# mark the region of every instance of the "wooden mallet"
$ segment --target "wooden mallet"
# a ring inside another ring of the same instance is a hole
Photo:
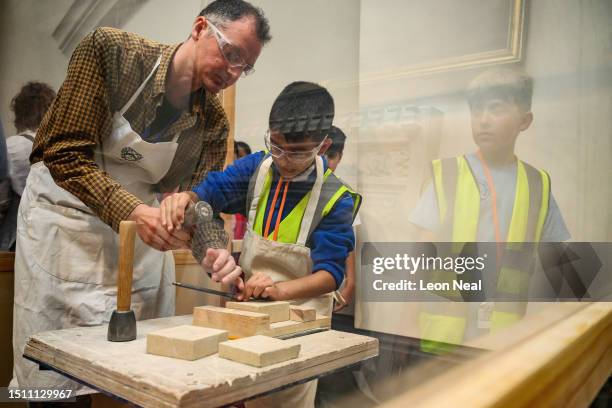
[[[136,340],[136,320],[134,312],[131,309],[131,298],[133,271],[134,247],[136,228],[136,222],[132,221],[121,221],[119,231],[119,263],[117,289],[117,309],[113,311],[108,328],[107,340],[115,342],[121,342]]]

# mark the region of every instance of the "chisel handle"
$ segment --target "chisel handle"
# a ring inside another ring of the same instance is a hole
[[[121,221],[119,229],[119,262],[117,292],[117,311],[129,311],[131,307],[131,298],[133,274],[134,248],[136,229],[137,224],[133,221]]]

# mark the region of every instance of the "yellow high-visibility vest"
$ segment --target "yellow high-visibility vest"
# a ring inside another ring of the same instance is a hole
[[[550,192],[550,179],[547,173],[518,160],[515,198],[505,246],[506,250],[498,276],[497,293],[519,296],[527,291],[531,269],[529,265],[521,265],[521,260],[528,260],[530,257],[520,256],[524,242],[539,242],[548,212]],[[477,183],[467,160],[463,155],[455,158],[434,160],[432,164],[433,181],[438,204],[441,227],[440,239],[458,244],[452,251],[457,253],[461,251],[461,244],[467,242],[475,242],[477,238],[480,210],[480,195]],[[422,338],[421,350],[437,354],[449,350],[449,344],[459,344],[463,337],[467,322],[465,316],[459,316],[435,312],[421,312],[419,318]],[[491,330],[496,330],[509,325],[519,320],[523,314],[515,310],[516,304],[502,304],[497,305],[491,316]]]
[[[352,196],[354,204],[353,211],[353,218],[355,217],[361,204],[362,197],[334,174],[331,169],[327,169],[324,175],[324,179],[319,199],[308,236],[315,230],[322,218],[326,216],[333,208],[337,201],[347,192]],[[296,243],[300,231],[300,227],[303,219],[311,192],[308,192],[279,224],[279,232],[277,236],[277,241],[285,243]],[[262,196],[259,201],[254,222],[253,231],[263,236],[264,219],[264,215],[270,192],[272,183],[272,171],[270,170],[266,176],[262,190]],[[259,170],[259,166],[252,176],[247,197],[247,208],[250,208],[253,194],[252,192]],[[271,239],[274,231],[270,231],[267,238]]]

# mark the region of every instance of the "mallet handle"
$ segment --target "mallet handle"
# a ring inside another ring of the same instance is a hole
[[[118,273],[117,310],[122,312],[129,311],[131,307],[131,294],[133,273],[134,246],[136,230],[136,222],[132,221],[121,221],[119,229],[119,266]]]

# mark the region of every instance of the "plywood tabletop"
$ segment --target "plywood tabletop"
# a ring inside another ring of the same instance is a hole
[[[370,337],[330,330],[287,340],[300,343],[299,358],[263,368],[258,368],[220,358],[218,353],[195,361],[184,361],[146,353],[146,334],[151,331],[191,323],[192,315],[138,321],[138,336],[135,341],[123,343],[113,343],[106,340],[107,326],[77,328],[41,333],[32,337],[26,345],[25,352],[26,356],[76,378],[90,385],[138,405],[150,407],[166,407],[219,406],[249,398],[292,383],[320,376],[330,371],[376,356],[378,352],[378,340]]]

